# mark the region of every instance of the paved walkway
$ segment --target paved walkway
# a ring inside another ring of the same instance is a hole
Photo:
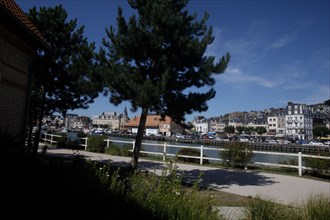
[[[195,165],[181,164],[177,164],[179,172],[181,172],[184,178],[188,182],[193,183],[199,175],[201,171],[204,173],[202,177],[201,184],[206,187],[227,192],[244,196],[249,196],[254,197],[258,195],[267,198],[269,198],[279,203],[286,204],[299,203],[311,196],[321,194],[326,195],[330,197],[330,183],[321,181],[308,179],[301,177],[297,177],[275,174],[266,173],[251,171],[241,171]],[[122,157],[88,152],[84,151],[78,151],[78,154],[82,155],[87,159],[109,163],[115,165],[129,165],[131,158],[129,157]],[[164,162],[148,160],[140,158],[139,160],[138,169],[142,170],[146,170],[160,174],[165,165]],[[74,153],[72,150],[65,149],[47,149],[47,155],[58,155],[71,157]]]

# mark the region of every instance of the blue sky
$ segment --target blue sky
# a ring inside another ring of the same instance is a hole
[[[216,97],[208,102],[209,110],[201,113],[197,112],[186,116],[187,121],[191,121],[194,116],[203,115],[208,118],[236,111],[250,111],[271,108],[285,107],[288,101],[299,103],[312,104],[322,102],[330,98],[330,72],[329,67],[330,63],[329,50],[330,4],[328,0],[314,0],[302,1],[298,0],[252,1],[241,1],[191,0],[188,4],[189,13],[197,13],[199,19],[206,10],[211,15],[207,24],[212,26],[215,39],[212,45],[208,47],[206,54],[219,58],[228,51],[232,58],[225,73],[217,76],[215,87],[217,92]],[[49,1],[15,0],[25,12],[34,6],[38,7],[43,6],[47,7],[62,4],[68,13],[70,19],[77,18],[79,26],[85,25],[85,36],[96,43],[97,49],[101,46],[101,41],[106,35],[104,30],[112,25],[116,27],[115,19],[116,19],[118,5],[122,6],[124,14],[127,17],[133,13],[126,1],[118,0],[83,0]],[[129,103],[124,103],[116,107],[109,103],[108,98],[101,96],[86,110],[76,110],[70,113],[89,116],[98,115],[105,111],[123,112],[125,107],[130,108]],[[140,111],[133,113],[129,111],[129,116],[133,117],[140,114]]]

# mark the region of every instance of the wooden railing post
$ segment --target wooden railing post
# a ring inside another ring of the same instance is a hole
[[[105,140],[107,142],[107,146],[106,146],[108,149],[110,140],[109,138]]]
[[[200,165],[203,165],[203,145],[201,145],[200,152]]]
[[[53,140],[53,134],[49,135],[51,136],[50,145],[51,146],[52,146]]]
[[[166,149],[167,145],[165,141],[163,151],[163,161],[166,161]]]
[[[87,149],[88,137],[85,137],[85,151],[87,151]]]
[[[302,176],[302,153],[300,152],[298,152],[298,175],[301,176]]]

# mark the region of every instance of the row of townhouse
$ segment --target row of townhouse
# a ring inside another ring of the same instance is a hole
[[[182,134],[183,133],[183,129],[181,125],[177,124],[173,121],[171,117],[165,116],[163,119],[162,117],[156,114],[148,114],[150,115],[147,115],[144,134],[148,136],[150,135],[161,136],[168,136],[166,137],[172,136],[178,133]],[[135,134],[137,133],[140,120],[140,117],[135,116],[135,117],[129,120],[125,125],[126,130],[131,133]]]
[[[129,119],[126,108],[125,109],[123,113],[111,112],[104,112],[100,115],[96,116],[93,116],[92,124],[95,126],[109,126],[107,127],[113,130],[124,130],[122,129],[126,126],[125,125],[129,120]]]
[[[325,120],[324,116],[329,119],[327,115],[330,111],[330,106],[320,105],[315,107],[310,105],[288,102],[287,107],[285,108],[273,109],[269,109],[261,111],[245,112],[236,112],[227,114],[223,116],[207,119],[202,116],[195,117],[192,123],[195,131],[204,134],[209,132],[224,133],[225,127],[230,126],[236,127],[240,126],[247,127],[265,127],[267,131],[267,135],[277,137],[282,137],[286,136],[294,139],[313,140],[313,123],[318,123],[322,124],[326,121],[326,126],[330,128],[329,120]],[[321,110],[323,114],[320,114]]]
[[[98,116],[94,116],[92,121],[93,125],[101,126],[102,125],[108,125],[108,127],[114,130],[124,130],[130,133],[137,133],[138,128],[140,120],[140,117],[136,116],[131,119],[128,116],[126,108],[125,108],[124,112],[119,114],[115,112],[104,112]],[[150,113],[152,114],[147,115],[147,118],[145,126],[145,132],[144,130],[145,135],[152,135],[171,136],[177,133],[182,133],[183,131],[182,127],[174,122],[171,117],[166,116],[163,120],[159,115],[154,114]]]

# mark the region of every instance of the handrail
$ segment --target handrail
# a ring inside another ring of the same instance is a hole
[[[227,149],[222,148],[204,147],[202,144],[198,147],[194,146],[178,145],[169,144],[165,142],[163,143],[143,143],[142,141],[142,145],[147,145],[152,146],[163,147],[163,149],[158,152],[144,151],[143,149],[140,153],[155,155],[163,155],[163,161],[165,161],[167,157],[178,157],[198,159],[200,160],[200,165],[203,165],[203,161],[205,160],[222,161],[222,159],[218,158],[211,157],[207,157],[203,155],[203,151],[206,150],[224,151]],[[279,164],[275,163],[254,162],[252,163],[259,165],[272,166],[293,168],[298,169],[298,176],[302,176],[303,169],[311,169],[302,165],[302,159],[303,157],[307,158],[330,159],[330,157],[326,156],[320,156],[314,155],[302,154],[302,152],[294,153],[277,152],[259,151],[254,151],[253,149],[252,153],[275,155],[280,155],[298,157],[298,165]],[[198,156],[181,155],[177,154],[171,154],[167,152],[167,148],[182,148],[195,149],[200,151],[200,155]],[[135,141],[130,141],[114,140],[109,138],[103,140],[107,143],[107,147],[109,147],[111,142],[132,144],[132,152],[135,146]],[[50,144],[57,143],[52,137],[63,137],[60,135],[41,133],[46,136],[42,140],[50,142]],[[85,150],[87,150],[88,142],[88,137],[83,138],[78,139],[85,140],[84,144],[79,144],[80,146],[84,146]],[[49,135],[50,139],[46,139]]]

